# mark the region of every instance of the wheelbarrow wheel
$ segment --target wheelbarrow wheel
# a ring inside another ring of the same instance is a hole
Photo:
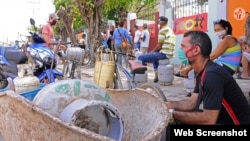
[[[167,99],[164,93],[160,88],[160,87],[153,83],[145,83],[141,85],[137,88],[139,88],[144,89],[150,93],[160,98],[161,100],[166,101],[167,101]]]

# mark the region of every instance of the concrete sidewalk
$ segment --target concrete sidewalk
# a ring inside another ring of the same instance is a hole
[[[172,85],[162,85],[158,83],[154,83],[157,84],[159,86],[164,93],[167,99],[172,101],[173,100],[179,100],[187,98],[187,96],[188,92],[186,92],[186,88],[184,86],[183,78],[179,77],[174,77],[174,80]],[[245,95],[249,101],[250,103],[250,80],[236,79],[237,82],[241,88]],[[94,67],[84,66],[82,66],[82,79],[85,80],[93,81],[94,71]],[[153,83],[154,73],[152,66],[152,64],[149,64],[148,67],[148,81],[149,83]],[[63,66],[58,66],[59,69],[63,68],[61,67]]]

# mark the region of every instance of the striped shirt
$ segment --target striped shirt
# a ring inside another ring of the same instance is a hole
[[[175,35],[173,31],[166,25],[162,28],[161,28],[158,34],[158,42],[161,43],[162,43],[162,49],[159,51],[165,54],[170,58],[174,57],[175,49]]]
[[[238,42],[235,46],[228,48],[226,50],[216,61],[217,63],[226,65],[227,66],[233,70],[236,71],[237,68],[240,64],[242,52],[241,53],[241,48]]]

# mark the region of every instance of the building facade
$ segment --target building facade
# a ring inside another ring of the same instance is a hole
[[[183,33],[189,30],[201,30],[207,32],[210,37],[212,41],[213,49],[215,48],[219,41],[219,39],[215,36],[214,31],[213,22],[217,20],[222,19],[228,20],[232,24],[233,30],[233,35],[237,38],[245,34],[245,27],[244,27],[246,19],[248,15],[247,13],[250,12],[250,8],[248,5],[249,0],[209,0],[211,1],[205,0],[160,0],[159,11],[159,16],[165,16],[169,18],[169,25],[174,31],[176,35],[176,57],[177,55],[177,50],[180,46],[181,41],[183,36]],[[171,60],[173,64],[179,65],[179,61],[177,57]]]

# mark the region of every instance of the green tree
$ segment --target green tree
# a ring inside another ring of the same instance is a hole
[[[77,40],[75,34],[73,26],[74,16],[78,14],[75,13],[75,9],[76,10],[74,1],[66,0],[55,0],[54,2],[57,13],[57,14],[60,18],[60,24],[58,24],[57,28],[60,33],[64,35],[61,35],[65,42],[65,38],[64,36],[65,32],[64,32],[66,29],[66,32],[71,41],[73,45],[77,44]],[[66,28],[62,28],[61,26],[62,25]]]
[[[93,0],[54,0],[54,4],[55,4],[57,10],[59,10],[62,6],[63,8],[68,9],[65,7],[70,7],[71,11],[66,11],[67,15],[73,17],[72,21],[74,29],[80,28],[81,27],[86,24],[87,28],[88,28],[89,44],[91,55],[91,61],[93,65],[95,61],[94,55],[96,48],[100,46],[102,43],[102,38],[101,33],[103,30],[103,26],[105,22],[105,20],[110,19],[117,20],[115,21],[122,20],[127,17],[127,15],[128,11],[138,13],[144,6],[155,4],[157,0],[97,0],[99,1]],[[71,23],[68,23],[69,26]],[[66,29],[70,27],[65,27],[67,28]]]

